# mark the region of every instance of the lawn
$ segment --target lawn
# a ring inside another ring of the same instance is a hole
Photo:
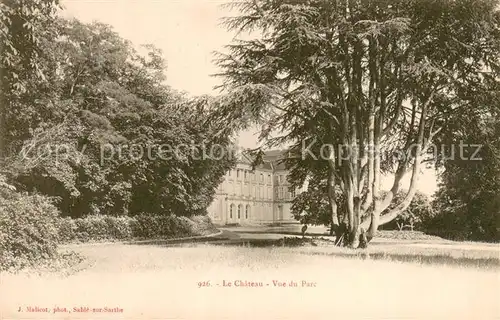
[[[498,305],[500,300],[498,270],[498,250],[470,250],[447,248],[436,249],[386,244],[374,245],[367,251],[354,251],[321,245],[285,247],[275,240],[255,246],[251,243],[242,244],[179,244],[175,246],[119,244],[76,246],[71,248],[86,259],[70,269],[73,273],[45,273],[38,275],[23,273],[17,275],[1,274],[1,319],[29,318],[33,319],[58,318],[177,319],[445,319],[494,319],[500,316]],[[27,306],[45,308],[51,313],[27,312]],[[57,307],[71,312],[52,313]],[[407,257],[398,260],[395,256]]]

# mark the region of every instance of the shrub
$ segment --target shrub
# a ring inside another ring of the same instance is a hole
[[[129,217],[115,217],[107,216],[103,219],[106,221],[108,232],[108,236],[112,239],[129,239],[133,237],[131,225],[133,218]]]
[[[131,226],[133,236],[139,238],[150,238],[155,237],[155,235],[159,234],[161,228],[160,225],[160,221],[152,216],[146,215],[139,215],[135,216]],[[166,228],[165,226],[162,228]]]
[[[54,258],[57,254],[58,230],[56,223],[59,212],[50,199],[44,196],[36,194],[32,195],[11,192],[7,194],[3,193],[0,197],[0,269],[5,270],[12,268],[21,268],[31,266],[41,259]]]
[[[74,241],[77,237],[77,227],[75,219],[74,219],[67,217],[66,218],[62,218],[58,219],[58,223],[57,223],[59,239],[60,242],[69,242]]]
[[[107,240],[123,240],[132,238],[132,224],[133,218],[127,217],[118,217],[99,215],[89,216],[83,218],[74,219],[70,218],[60,218],[58,224],[59,238],[61,242],[66,242],[79,241],[81,242]]]
[[[82,241],[97,240],[103,240],[108,239],[108,226],[103,216],[92,215],[81,219],[74,219],[77,227],[76,231],[78,240]]]
[[[191,232],[195,235],[206,235],[211,234],[217,231],[217,229],[213,224],[209,217],[208,216],[200,215],[196,215],[191,217],[190,216],[190,221],[193,223],[191,227]]]
[[[164,216],[157,216],[142,214],[135,217],[134,218],[132,230],[133,236],[137,238],[159,238],[164,237],[171,238],[189,236],[191,235],[190,225],[184,219],[172,215]]]

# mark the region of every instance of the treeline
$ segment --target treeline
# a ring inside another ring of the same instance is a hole
[[[231,132],[224,121],[217,121],[211,116],[216,108],[216,100],[210,97],[188,97],[165,85],[165,63],[160,50],[151,45],[136,47],[112,30],[110,26],[100,23],[89,24],[60,18],[57,14],[59,2],[55,0],[0,3],[0,31],[2,54],[0,61],[1,90],[0,99],[0,248],[4,268],[56,255],[55,246],[62,238],[82,241],[115,237],[111,234],[118,229],[126,238],[167,237],[203,234],[197,227],[185,225],[197,221],[211,229],[210,224],[194,216],[204,215],[223,176],[234,163]],[[99,215],[113,218],[91,218]],[[192,217],[183,221],[180,216]]]
[[[139,54],[129,42],[123,39],[108,26],[100,23],[86,24],[78,21],[55,18],[38,31],[40,52],[36,59],[37,70],[26,70],[17,75],[3,65],[7,76],[12,75],[12,90],[5,91],[5,128],[4,133],[7,170],[13,184],[19,190],[40,193],[54,198],[63,216],[80,217],[93,214],[132,215],[139,213],[190,215],[203,213],[212,200],[215,188],[232,163],[230,137],[224,134],[224,124],[210,121],[209,98],[190,99],[164,85],[164,72],[166,65],[159,50],[150,45],[143,46],[144,53]]]

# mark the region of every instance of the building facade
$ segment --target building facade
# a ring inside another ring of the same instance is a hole
[[[263,163],[252,170],[252,160],[249,155],[244,153],[240,155],[236,167],[227,173],[224,180],[218,187],[215,198],[208,210],[209,215],[214,223],[220,225],[233,224],[246,225],[282,223],[290,223],[297,222],[291,212],[291,201],[300,190],[292,190],[287,180],[288,173],[283,162],[279,161],[284,157],[283,151],[267,151],[263,158]]]

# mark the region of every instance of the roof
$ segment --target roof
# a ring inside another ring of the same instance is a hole
[[[256,167],[263,169],[275,171],[276,170],[286,170],[285,164],[282,160],[286,159],[288,150],[274,149],[276,150],[268,150],[263,152],[262,159],[262,163]],[[241,154],[238,160],[239,163],[252,164],[255,158],[255,156],[250,153],[250,150],[244,150]]]

